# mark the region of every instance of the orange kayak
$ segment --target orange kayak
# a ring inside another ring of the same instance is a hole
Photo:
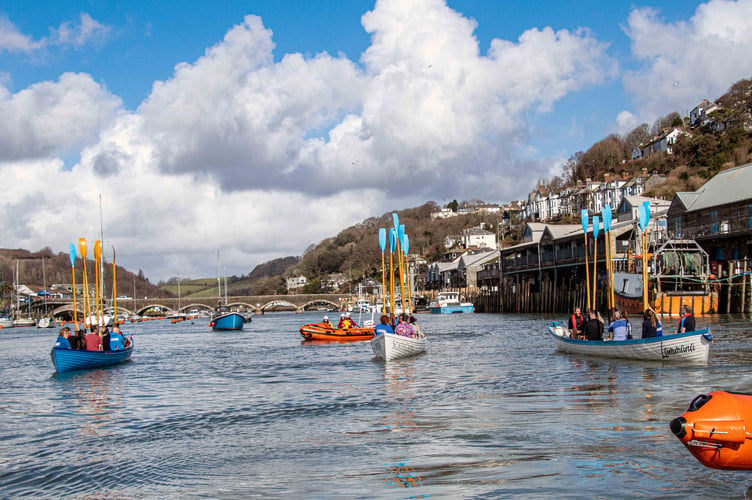
[[[750,439],[752,427],[752,395],[748,394],[716,391],[698,396],[693,400],[685,413],[671,421],[670,428],[675,435],[687,448],[693,456],[704,465],[711,468],[730,470],[752,470],[752,443]]]
[[[335,328],[325,323],[316,323],[302,326],[299,333],[307,340],[328,340],[351,341],[360,341],[369,340],[374,337],[374,327],[361,327],[345,329],[341,329]]]

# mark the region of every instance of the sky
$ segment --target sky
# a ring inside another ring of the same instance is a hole
[[[737,80],[752,77],[751,0],[665,1],[598,2],[449,0],[274,0],[222,1],[0,0],[0,247],[64,252],[81,237],[92,241],[104,234],[104,249],[117,249],[117,263],[133,271],[141,270],[153,283],[177,276],[182,279],[216,276],[218,264],[222,275],[242,275],[269,259],[302,254],[308,247],[370,217],[423,204],[478,199],[495,204],[525,198],[538,179],[560,175],[564,161],[612,133],[624,134],[671,112],[686,114],[704,98],[717,99]]]

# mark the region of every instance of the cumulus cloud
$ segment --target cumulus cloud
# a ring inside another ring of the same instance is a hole
[[[631,40],[633,56],[643,65],[638,70],[626,72],[623,79],[625,88],[632,98],[643,121],[649,121],[673,111],[682,112],[691,109],[704,98],[713,99],[720,96],[737,80],[750,77],[752,73],[752,59],[748,56],[752,48],[752,34],[748,21],[752,16],[752,0],[711,0],[698,7],[690,20],[673,23],[662,22],[659,11],[649,8],[635,9],[630,13],[625,31]]]
[[[121,99],[110,93],[86,74],[65,73],[55,82],[39,82],[13,95],[4,87],[0,86],[0,160],[37,158],[65,154],[76,148],[96,140],[101,129],[111,122],[122,107]]]

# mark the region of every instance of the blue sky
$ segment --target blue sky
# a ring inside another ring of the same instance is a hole
[[[492,203],[524,198],[538,178],[559,174],[563,161],[611,133],[623,133],[675,110],[686,113],[703,98],[719,98],[736,80],[750,77],[752,40],[745,20],[752,18],[752,0],[610,2],[526,2],[467,0],[359,1],[201,1],[117,2],[93,0],[31,1],[0,1],[0,160],[0,176],[15,180],[0,187],[3,246],[65,251],[68,242],[98,231],[98,198],[102,194],[106,237],[118,242],[126,267],[142,269],[154,281],[172,276],[211,276],[216,247],[222,247],[228,272],[241,275],[269,258],[300,254],[310,245],[366,218],[427,202],[479,198]],[[60,188],[77,202],[72,204],[59,199]]]

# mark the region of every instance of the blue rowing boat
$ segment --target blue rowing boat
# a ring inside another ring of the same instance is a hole
[[[222,313],[214,317],[210,323],[213,330],[242,330],[245,322],[244,316],[238,313],[232,312],[225,312],[227,313]]]
[[[122,363],[129,360],[132,354],[134,344],[132,338],[129,347],[123,350],[113,351],[92,351],[53,347],[51,351],[51,356],[52,362],[58,373],[69,371],[90,369],[113,365]]]

